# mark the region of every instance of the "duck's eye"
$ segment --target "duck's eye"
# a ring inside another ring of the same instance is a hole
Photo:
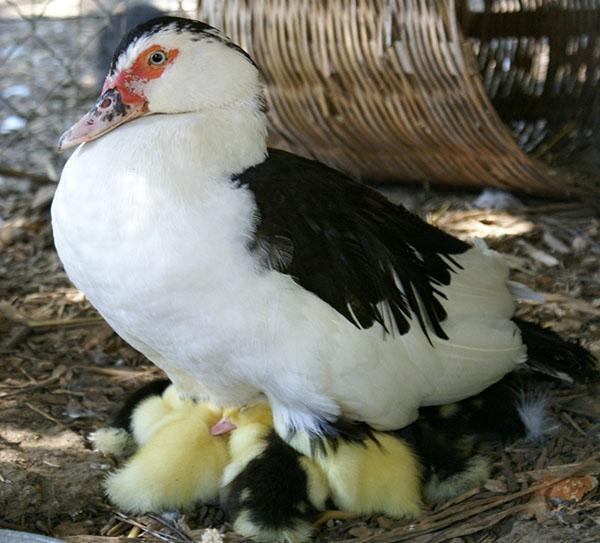
[[[164,64],[167,59],[167,56],[165,52],[161,51],[157,51],[153,53],[152,53],[150,57],[149,58],[149,63],[152,65],[160,65]]]

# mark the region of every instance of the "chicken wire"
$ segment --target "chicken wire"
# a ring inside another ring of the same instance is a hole
[[[55,151],[58,137],[88,109],[96,98],[101,87],[113,49],[129,26],[162,12],[174,15],[194,17],[196,13],[196,0],[155,1],[151,4],[132,0],[0,0],[0,174],[13,171],[18,174],[31,173],[56,179],[65,159]]]

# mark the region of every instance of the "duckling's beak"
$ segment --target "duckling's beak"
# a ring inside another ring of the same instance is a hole
[[[228,416],[224,416],[214,425],[212,426],[211,431],[211,435],[216,436],[225,434],[230,432],[237,427],[233,424]]]

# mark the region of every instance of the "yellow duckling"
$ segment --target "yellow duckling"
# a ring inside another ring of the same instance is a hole
[[[294,447],[312,455],[313,460],[325,474],[333,502],[339,509],[362,515],[382,513],[394,518],[414,518],[419,515],[422,507],[423,468],[412,446],[399,436],[381,432],[372,432],[371,438],[358,443],[340,439],[334,442],[324,441],[315,447],[306,434],[299,434],[293,438]]]
[[[109,476],[105,483],[106,492],[112,502],[124,510],[140,513],[150,511],[160,512],[192,508],[198,501],[212,502],[218,500],[221,478],[228,459],[227,437],[212,436],[209,429],[221,418],[221,410],[210,404],[180,398],[174,386],[170,384],[161,395],[152,394],[141,401],[133,408],[130,418],[133,437],[139,448],[124,466]]]

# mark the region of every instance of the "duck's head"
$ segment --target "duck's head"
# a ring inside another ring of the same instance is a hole
[[[124,123],[145,115],[156,114],[179,114],[232,106],[242,101],[256,101],[256,107],[260,109],[261,89],[259,71],[248,54],[232,42],[218,30],[202,22],[176,17],[159,17],[137,26],[123,38],[114,55],[109,73],[104,83],[101,94],[92,109],[60,137],[59,150],[96,139]]]

